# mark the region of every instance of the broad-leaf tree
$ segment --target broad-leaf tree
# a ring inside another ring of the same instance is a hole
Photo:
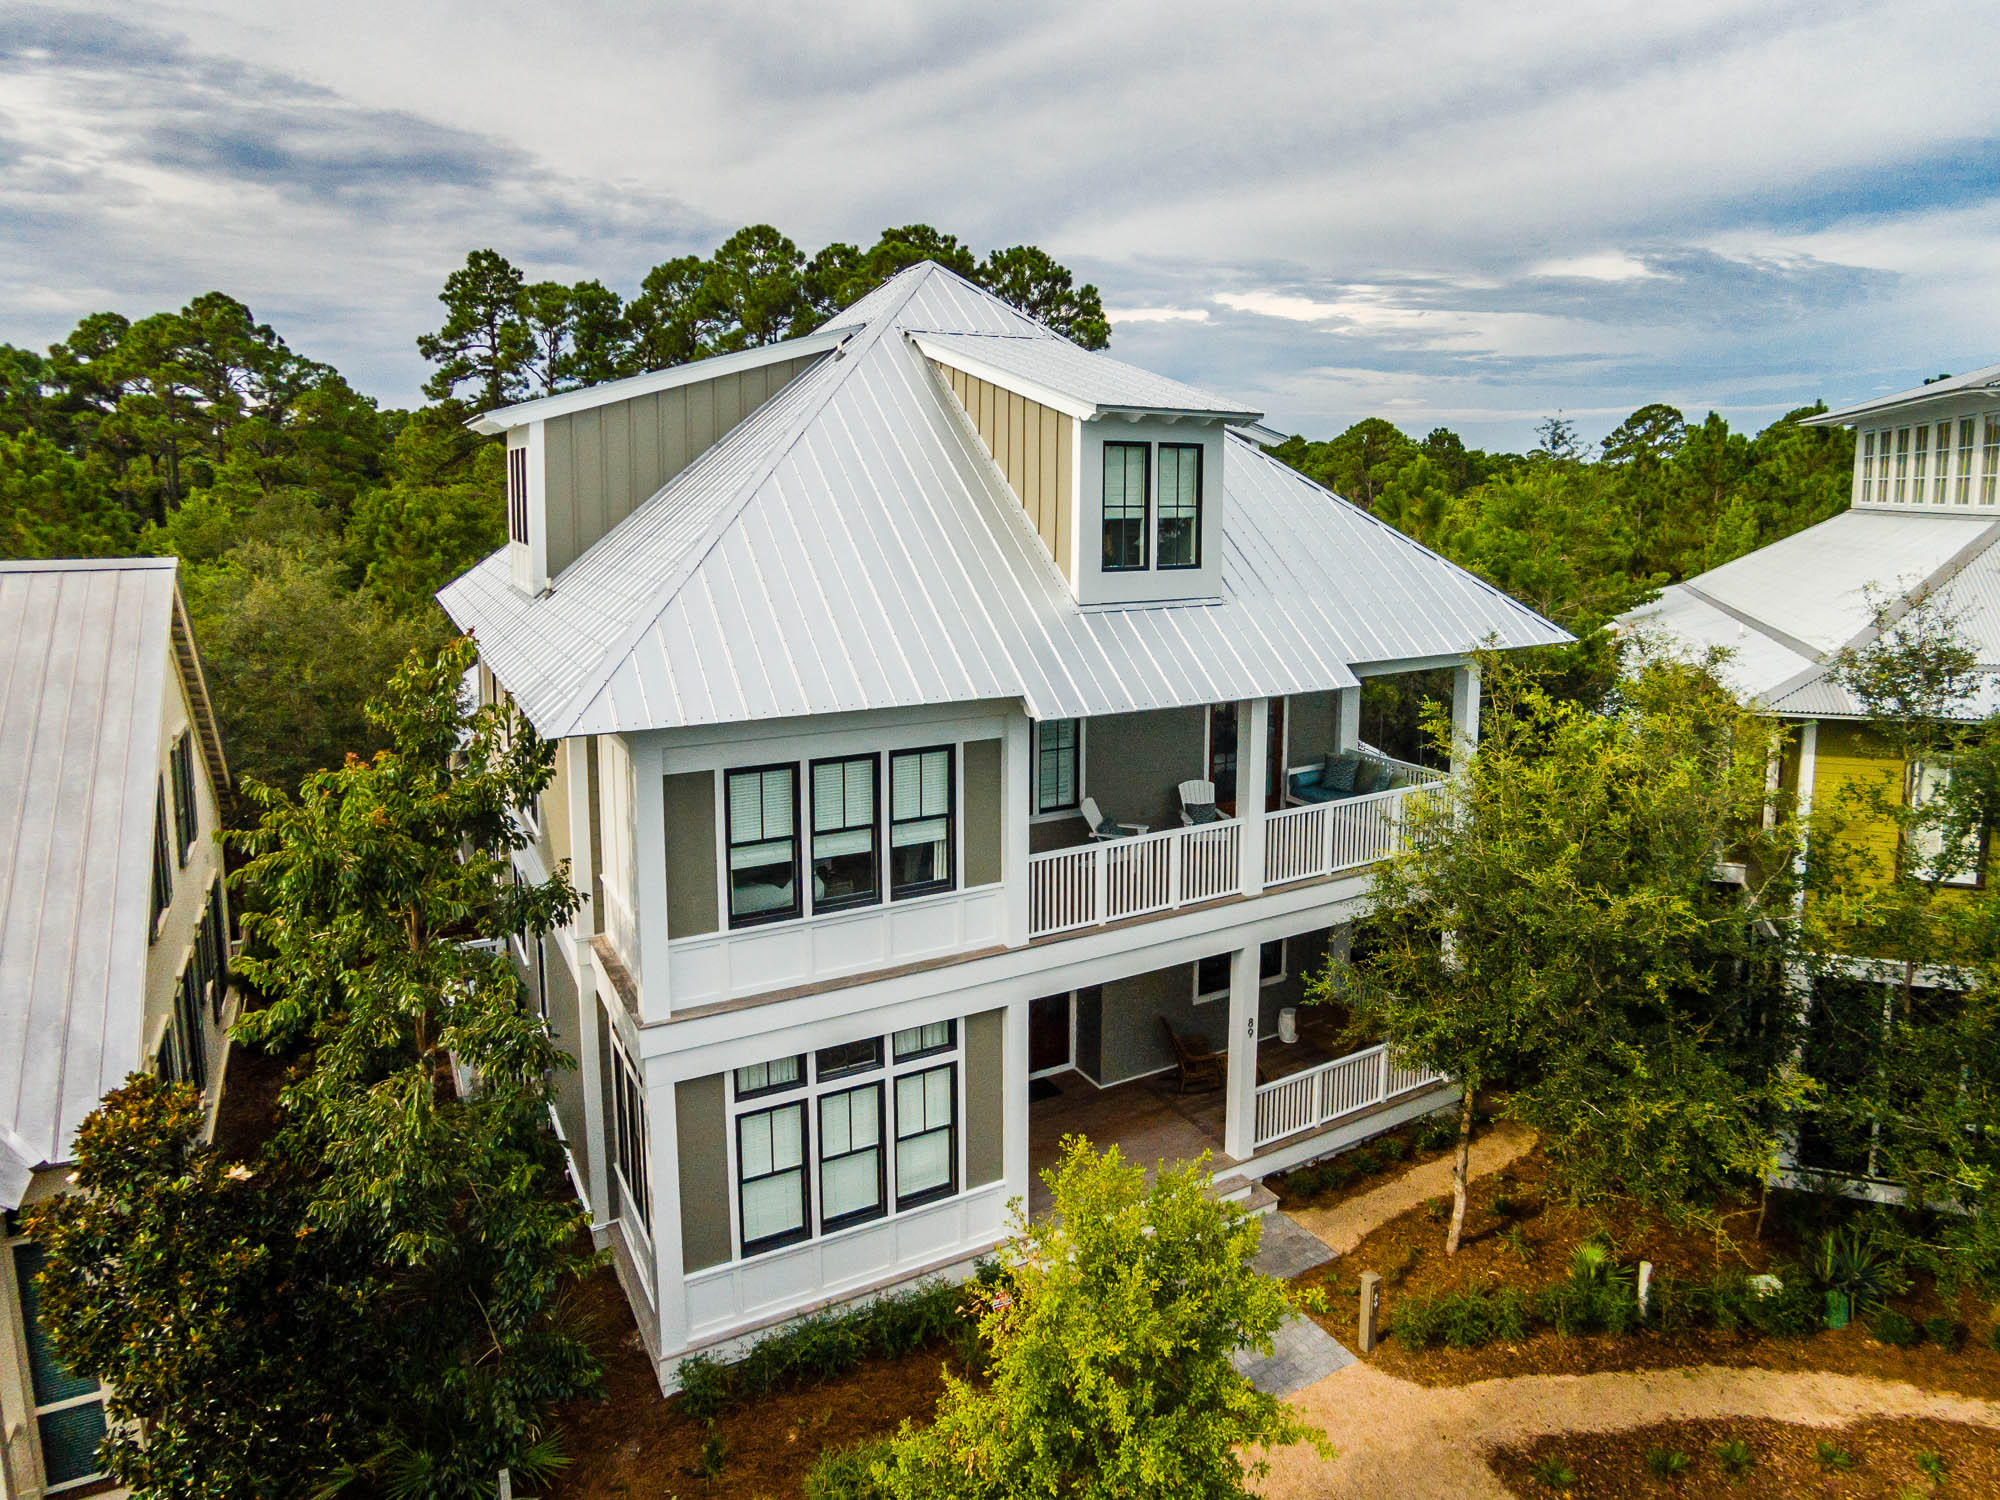
[[[1209,1195],[1206,1162],[1161,1168],[1152,1184],[1113,1147],[1100,1157],[1076,1136],[1044,1176],[1053,1193],[1053,1212],[1018,1226],[1004,1256],[1003,1288],[983,1310],[979,1332],[990,1358],[990,1381],[979,1387],[949,1376],[934,1424],[902,1428],[876,1479],[897,1500],[1007,1500],[1019,1496],[1059,1496],[1087,1500],[1225,1500],[1250,1495],[1249,1481],[1268,1471],[1265,1450],[1294,1443],[1326,1441],[1281,1401],[1252,1387],[1229,1363],[1240,1348],[1270,1352],[1273,1333],[1294,1308],[1283,1283],[1252,1268],[1261,1230],[1255,1219]]]

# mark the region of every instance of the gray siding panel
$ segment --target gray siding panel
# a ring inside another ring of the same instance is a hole
[[[1002,851],[1004,839],[1002,760],[1002,743],[998,738],[965,743],[964,750],[964,775],[965,791],[964,824],[965,873],[963,883],[967,888],[998,883],[1002,878]]]
[[[730,1196],[727,1175],[726,1115],[722,1074],[677,1082],[675,1095],[682,1248],[685,1271],[690,1273],[730,1260],[732,1252]]]
[[[717,931],[719,920],[715,862],[717,853],[713,771],[674,774],[664,778],[664,810],[669,932],[675,938]]]
[[[548,1021],[553,1039],[573,1060],[580,1057],[583,1016],[574,977],[560,950],[566,939],[552,933],[543,939],[543,966],[547,985]],[[588,1185],[591,1171],[585,1109],[586,1082],[579,1067],[557,1069],[554,1078],[554,1107],[581,1181]]]
[[[995,1009],[965,1018],[967,1187],[976,1187],[1004,1177],[1005,1111],[1007,1076],[1010,1065],[1025,1067],[1026,1059],[1009,1060],[1005,1047],[1005,1010]]]
[[[1178,782],[1204,776],[1206,708],[1182,708],[1089,719],[1085,727],[1085,786],[1106,816],[1159,829],[1179,826]]]
[[[1336,694],[1329,692],[1294,695],[1287,701],[1287,765],[1294,766],[1315,760],[1335,749],[1336,717]]]

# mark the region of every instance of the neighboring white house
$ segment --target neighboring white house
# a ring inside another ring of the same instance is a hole
[[[229,778],[171,557],[0,563],[0,1210],[4,1210],[6,1260],[0,1279],[0,1495],[20,1500],[97,1486],[95,1453],[104,1425],[102,1393],[94,1382],[69,1375],[54,1359],[34,1311],[38,1248],[20,1235],[16,1211],[64,1190],[76,1129],[103,1096],[138,1070],[196,1082],[208,1094],[211,1125],[224,1061],[229,917],[222,878],[217,791]]]
[[[563,1081],[557,1124],[665,1384],[688,1352],[730,1353],[759,1330],[922,1274],[960,1271],[1003,1238],[1009,1200],[1030,1198],[1031,1172],[1076,1123],[1146,1159],[1211,1150],[1226,1194],[1455,1097],[1439,1079],[1396,1071],[1378,1047],[1340,1058],[1270,1039],[1306,968],[1344,937],[1409,799],[1438,774],[1368,753],[1356,734],[1363,677],[1451,667],[1461,738],[1477,734],[1476,649],[1566,641],[1557,627],[1267,456],[1257,412],[1072,345],[966,281],[927,262],[899,275],[809,337],[497,411],[475,425],[508,441],[510,543],[439,595],[479,645],[481,693],[508,696],[560,753],[519,866],[532,879],[565,857],[591,901],[574,930],[519,953],[532,992],[582,1067]],[[1169,1036],[1224,1054],[1219,1089],[1182,1105],[1145,1077],[1178,1066]]]

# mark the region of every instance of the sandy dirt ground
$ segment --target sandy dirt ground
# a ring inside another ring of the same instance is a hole
[[[1375,1188],[1324,1209],[1303,1208],[1287,1210],[1290,1216],[1325,1242],[1336,1256],[1348,1253],[1371,1231],[1432,1198],[1451,1193],[1452,1157],[1448,1156],[1419,1165]],[[1475,1178],[1495,1173],[1527,1153],[1535,1143],[1534,1133],[1525,1127],[1509,1123],[1494,1126],[1473,1141],[1470,1156],[1471,1176]]]

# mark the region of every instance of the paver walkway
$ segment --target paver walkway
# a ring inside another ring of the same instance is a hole
[[[1710,1366],[1575,1376],[1528,1376],[1447,1388],[1423,1387],[1358,1363],[1314,1384],[1290,1398],[1341,1450],[1329,1464],[1301,1447],[1278,1452],[1261,1491],[1271,1500],[1503,1500],[1510,1494],[1486,1465],[1486,1455],[1494,1448],[1552,1432],[1607,1433],[1669,1420],[1746,1417],[1831,1426],[1875,1416],[1927,1417],[2000,1428],[2000,1404],[1962,1396],[1928,1393],[1906,1383],[1821,1372],[1783,1372]]]
[[[1348,1253],[1374,1229],[1430,1199],[1451,1192],[1452,1157],[1448,1155],[1432,1162],[1421,1164],[1375,1188],[1324,1209],[1291,1210],[1292,1217],[1321,1239],[1336,1256]],[[1526,1154],[1535,1144],[1535,1134],[1524,1126],[1503,1122],[1474,1139],[1470,1154],[1470,1172],[1473,1179],[1495,1172]]]

